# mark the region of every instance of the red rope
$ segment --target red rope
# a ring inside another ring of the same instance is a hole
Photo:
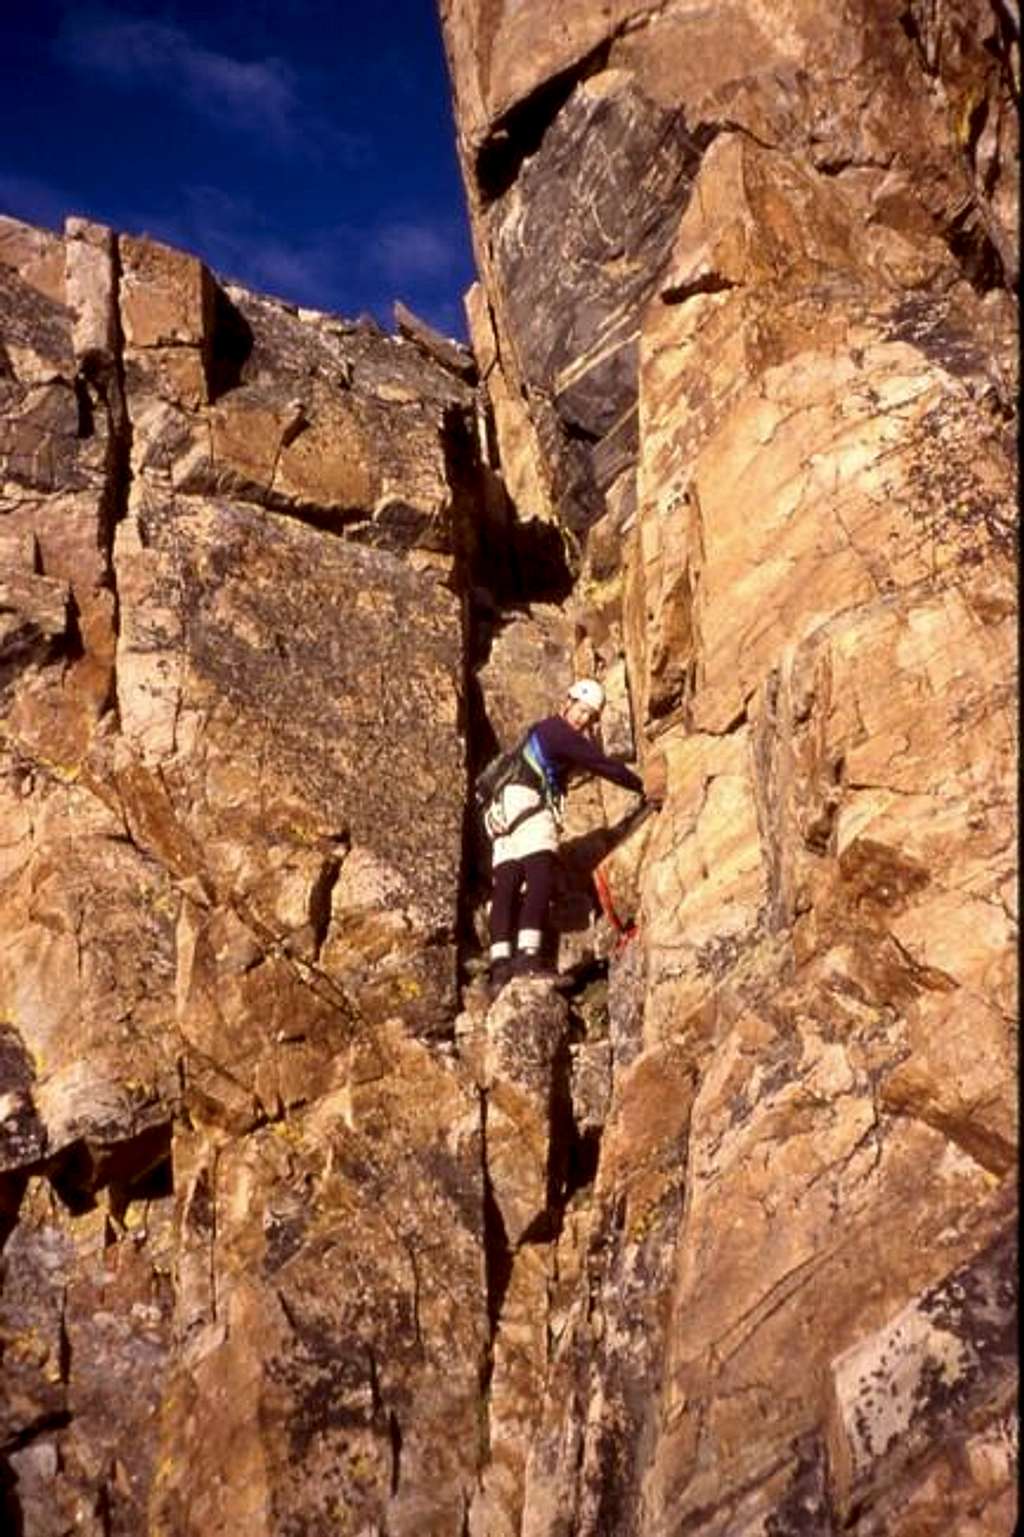
[[[614,929],[618,937],[615,947],[616,954],[620,951],[635,937],[637,930],[633,922],[623,923],[614,907],[606,877],[598,866],[593,872],[593,880],[602,911]]]

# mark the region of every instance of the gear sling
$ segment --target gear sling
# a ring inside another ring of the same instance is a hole
[[[491,838],[510,836],[524,822],[545,810],[551,810],[557,824],[560,820],[562,798],[555,773],[544,753],[535,731],[529,729],[512,748],[496,756],[482,771],[475,782],[474,793],[477,809]],[[501,804],[504,790],[515,783],[538,790],[540,798],[536,805],[527,807],[510,820],[505,819]]]

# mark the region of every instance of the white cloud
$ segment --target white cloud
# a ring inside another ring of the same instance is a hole
[[[293,146],[304,138],[309,127],[292,71],[279,59],[243,60],[201,46],[180,28],[154,21],[134,18],[109,11],[92,11],[66,17],[57,45],[62,59],[76,71],[93,74],[126,88],[155,90],[184,101],[192,111],[223,126],[251,131],[257,123],[283,145]]]
[[[439,295],[449,296],[461,256],[451,221],[393,219],[368,228],[340,222],[294,232],[293,238],[285,238],[273,227],[273,221],[254,198],[195,183],[184,190],[175,218],[179,243],[201,252],[213,268],[246,284],[320,308],[336,308],[347,314],[369,306],[389,325],[393,298],[403,297],[414,310],[437,323]],[[453,303],[443,319],[448,331],[461,330],[459,305]],[[170,238],[166,225],[150,222],[148,228],[160,238]]]

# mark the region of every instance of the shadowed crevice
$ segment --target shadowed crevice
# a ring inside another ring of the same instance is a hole
[[[488,1169],[487,1146],[487,1095],[480,1092],[481,1155],[483,1187],[484,1254],[487,1312],[491,1343],[496,1332],[503,1302],[512,1274],[513,1258],[502,1217],[494,1192]],[[493,1361],[489,1345],[485,1370],[486,1382],[489,1382]]]
[[[477,152],[474,168],[476,183],[484,207],[502,196],[515,184],[522,162],[538,150],[548,129],[557,117],[579,83],[607,67],[612,40],[606,39],[590,52],[560,73],[546,80],[526,98],[507,111],[492,127]]]
[[[26,1168],[0,1174],[0,1254],[18,1223],[21,1204],[29,1177],[29,1172]]]
[[[205,370],[210,404],[214,403],[224,395],[241,384],[245,364],[252,353],[254,342],[254,333],[246,318],[217,283],[214,294],[211,335],[205,359]]]
[[[169,1117],[143,1129],[135,1135],[107,1143],[96,1140],[79,1139],[56,1155],[46,1169],[53,1189],[67,1210],[74,1215],[81,1215],[95,1208],[97,1192],[109,1188],[111,1215],[120,1220],[131,1201],[157,1199],[173,1193],[172,1122]]]

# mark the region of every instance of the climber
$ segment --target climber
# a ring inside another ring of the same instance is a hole
[[[562,712],[539,720],[507,758],[511,766],[504,783],[485,813],[484,822],[493,843],[493,879],[490,930],[489,984],[492,997],[513,976],[527,975],[558,982],[559,977],[540,956],[555,874],[561,801],[571,772],[591,773],[644,795],[644,782],[622,763],[605,756],[589,737],[605,705],[605,694],[600,682],[585,678],[571,684]],[[661,804],[662,789],[647,795],[652,804]]]

